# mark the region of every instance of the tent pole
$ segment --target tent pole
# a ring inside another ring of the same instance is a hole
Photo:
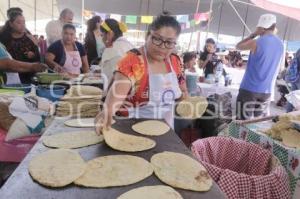
[[[81,14],[82,12],[81,23],[81,27],[82,39],[84,36],[84,31],[83,27],[84,21],[84,0],[82,0],[82,10]]]
[[[248,14],[249,8],[249,4],[247,4],[246,10],[245,23],[247,22]],[[243,37],[242,37],[244,40],[245,32],[245,26],[243,26]],[[248,1],[249,3],[249,0]]]
[[[8,8],[12,7],[11,6],[11,2],[12,1],[8,0]]]
[[[52,7],[51,16],[51,20],[55,19],[54,18],[54,0],[52,0],[52,2],[51,9]]]
[[[234,6],[231,1],[232,0],[227,0],[230,5],[235,12],[239,18],[240,20],[246,28],[249,33],[251,33],[251,31],[240,15],[239,13]]]
[[[223,1],[222,1],[220,10],[220,14],[218,26],[217,37],[217,43],[218,43],[220,31],[220,28],[222,16],[223,6]]]
[[[207,40],[209,31],[210,31],[210,26],[212,13],[213,1],[214,0],[211,0],[210,3],[210,14],[208,23],[207,28],[206,35],[206,39],[204,40]]]
[[[37,4],[36,0],[34,0],[34,30],[36,35],[36,30],[37,32],[36,28],[37,22],[36,24],[37,16]]]
[[[162,3],[162,12],[165,11],[165,0],[163,0]]]
[[[190,35],[190,39],[188,47],[188,52],[190,49],[191,43],[192,41],[193,33],[195,30],[195,26],[193,26],[193,29]],[[197,0],[197,4],[195,13],[198,13],[199,12],[200,0]],[[197,47],[198,45],[198,40],[197,42]]]

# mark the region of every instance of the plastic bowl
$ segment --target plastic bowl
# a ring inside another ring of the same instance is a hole
[[[46,98],[54,102],[60,99],[65,93],[66,88],[64,86],[56,85],[48,85],[46,86],[38,86],[36,91],[38,96]]]
[[[50,84],[55,81],[62,80],[64,79],[60,74],[56,73],[37,73],[36,76],[38,78],[38,82],[42,84]]]
[[[32,87],[32,85],[30,84],[7,84],[0,86],[5,89],[18,90],[23,91],[25,94],[30,92]]]

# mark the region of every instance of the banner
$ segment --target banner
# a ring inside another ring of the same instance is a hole
[[[153,21],[153,16],[141,16],[141,23],[147,24],[151,24]]]
[[[116,14],[111,14],[109,18],[111,18],[117,20],[117,21],[121,21],[122,15]]]
[[[127,15],[125,18],[125,23],[130,24],[137,24],[137,16],[131,15]]]

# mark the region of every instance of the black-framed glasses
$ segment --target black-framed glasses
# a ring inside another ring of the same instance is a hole
[[[164,44],[165,48],[169,49],[173,49],[176,45],[177,43],[175,41],[165,40],[162,39],[152,34],[151,33],[151,38],[152,44],[156,45],[157,46],[161,47],[162,44]]]

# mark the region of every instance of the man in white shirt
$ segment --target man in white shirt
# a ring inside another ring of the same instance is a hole
[[[74,13],[69,9],[67,8],[63,10],[62,11],[58,20],[54,20],[49,22],[46,26],[47,41],[48,45],[49,46],[56,41],[62,39],[62,29],[65,23],[72,23],[74,15]]]

